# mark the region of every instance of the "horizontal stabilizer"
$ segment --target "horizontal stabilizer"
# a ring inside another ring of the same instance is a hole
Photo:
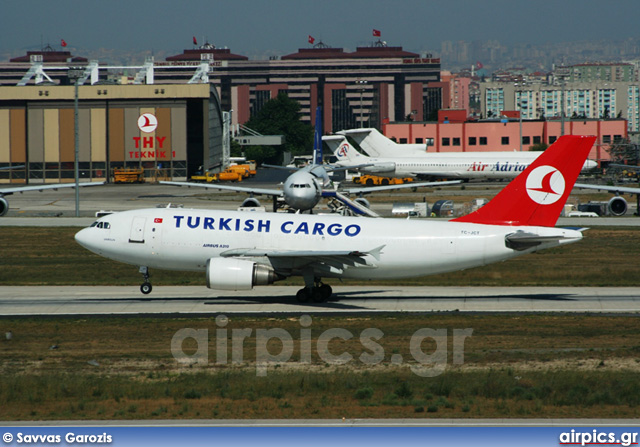
[[[523,251],[540,245],[546,243],[560,242],[562,240],[572,240],[575,238],[568,238],[560,234],[543,236],[538,234],[521,231],[517,231],[517,232],[509,234],[505,236],[505,244],[507,247],[517,251]]]

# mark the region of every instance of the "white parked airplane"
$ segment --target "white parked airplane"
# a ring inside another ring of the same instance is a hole
[[[485,206],[470,214],[450,221],[383,219],[366,219],[333,215],[284,214],[269,213],[251,214],[235,211],[168,209],[146,209],[125,211],[100,218],[92,226],[77,233],[75,239],[82,246],[104,257],[139,266],[145,279],[140,291],[150,293],[148,268],[205,272],[209,289],[246,290],[292,276],[302,276],[306,285],[296,293],[299,301],[325,301],[332,295],[332,288],[321,280],[327,277],[368,279],[401,278],[449,272],[494,263],[539,250],[578,241],[583,237],[580,230],[554,227],[596,137],[563,136]]]
[[[610,192],[616,195],[610,199],[607,204],[608,214],[615,216],[621,216],[627,213],[628,207],[627,201],[619,195],[623,194],[636,195],[636,204],[637,214],[640,215],[640,188],[635,187],[617,186],[612,186],[592,184],[575,183],[576,188],[590,189]]]
[[[355,149],[343,135],[324,136],[323,139],[333,151],[337,159],[336,165],[354,168],[359,165],[366,165],[358,171],[382,176],[403,178],[408,177],[424,179],[452,178],[459,179],[494,179],[513,178],[522,172],[540,156],[541,152],[475,152],[453,153],[430,153],[422,152],[416,155],[401,156],[408,151],[398,151],[396,156],[371,158],[362,154]],[[584,165],[585,170],[596,168],[596,163],[590,160],[585,160]]]
[[[336,191],[332,186],[328,173],[332,171],[345,170],[351,167],[336,167],[323,164],[322,151],[321,109],[319,107],[316,112],[316,122],[314,138],[314,151],[312,163],[300,169],[278,166],[264,166],[295,171],[284,181],[282,189],[275,189],[214,184],[197,184],[186,182],[162,181],[158,183],[177,186],[192,186],[249,193],[251,197],[245,200],[241,206],[254,207],[260,206],[260,202],[252,196],[257,195],[269,195],[275,198],[282,197],[287,205],[294,210],[303,211],[312,210],[319,202],[322,197],[335,197],[357,214],[365,214],[370,216],[379,217],[368,209],[368,203],[362,199],[351,200],[343,194],[364,194],[384,190],[433,186],[437,183],[412,183],[397,185],[388,185],[373,187],[347,188]],[[439,181],[438,185],[445,184]]]
[[[370,157],[391,158],[399,157],[418,156],[426,154],[428,149],[427,144],[415,144],[411,143],[403,144],[399,144],[388,138],[374,128],[360,128],[356,129],[352,129],[335,132],[339,135],[344,135],[354,139],[360,148]]]
[[[6,215],[9,209],[9,205],[8,200],[4,197],[16,193],[21,193],[29,191],[40,191],[48,189],[56,190],[62,188],[71,188],[75,187],[75,183],[67,183],[65,184],[45,184],[6,188],[0,188],[0,217]],[[79,183],[80,187],[103,185],[105,182],[87,182],[85,183]]]

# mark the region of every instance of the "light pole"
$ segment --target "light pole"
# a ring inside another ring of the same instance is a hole
[[[74,138],[75,142],[74,157],[74,167],[75,189],[75,216],[79,218],[79,121],[79,113],[78,109],[79,97],[79,81],[83,74],[83,68],[70,68],[68,72],[68,76],[70,80],[74,81]]]
[[[565,82],[563,79],[561,86],[561,109],[560,111],[561,115],[561,135],[562,137],[565,133]]]
[[[523,132],[522,127],[522,88],[521,90],[522,84],[518,86],[517,82],[515,85],[518,102],[519,116],[519,150],[521,153],[523,149],[522,142],[523,137],[522,136]]]
[[[365,85],[369,82],[366,80],[359,79],[355,81],[357,82],[356,83],[360,85],[360,128],[363,128],[363,93],[365,89]]]

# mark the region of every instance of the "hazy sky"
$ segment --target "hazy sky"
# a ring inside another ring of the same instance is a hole
[[[367,45],[374,41],[371,29],[381,30],[382,40],[410,51],[439,51],[442,40],[480,40],[497,39],[504,43],[542,43],[551,41],[618,40],[640,36],[640,0],[340,0],[184,0],[128,0],[1,0],[0,5],[0,51],[24,53],[25,49],[39,49],[42,41],[59,49],[60,39],[64,39],[77,55],[82,55],[82,50],[103,48],[181,52],[185,48],[191,48],[194,35],[200,44],[204,36],[218,47],[229,47],[234,53],[249,55],[268,53],[287,54],[308,46],[307,35],[311,35],[331,46],[354,50],[356,46]]]

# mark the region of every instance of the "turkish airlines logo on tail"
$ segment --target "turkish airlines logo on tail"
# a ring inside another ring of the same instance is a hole
[[[552,166],[544,165],[532,170],[526,181],[526,187],[527,193],[532,200],[537,203],[543,205],[549,205],[555,203],[561,198],[565,191],[565,180],[562,174],[559,170]]]

